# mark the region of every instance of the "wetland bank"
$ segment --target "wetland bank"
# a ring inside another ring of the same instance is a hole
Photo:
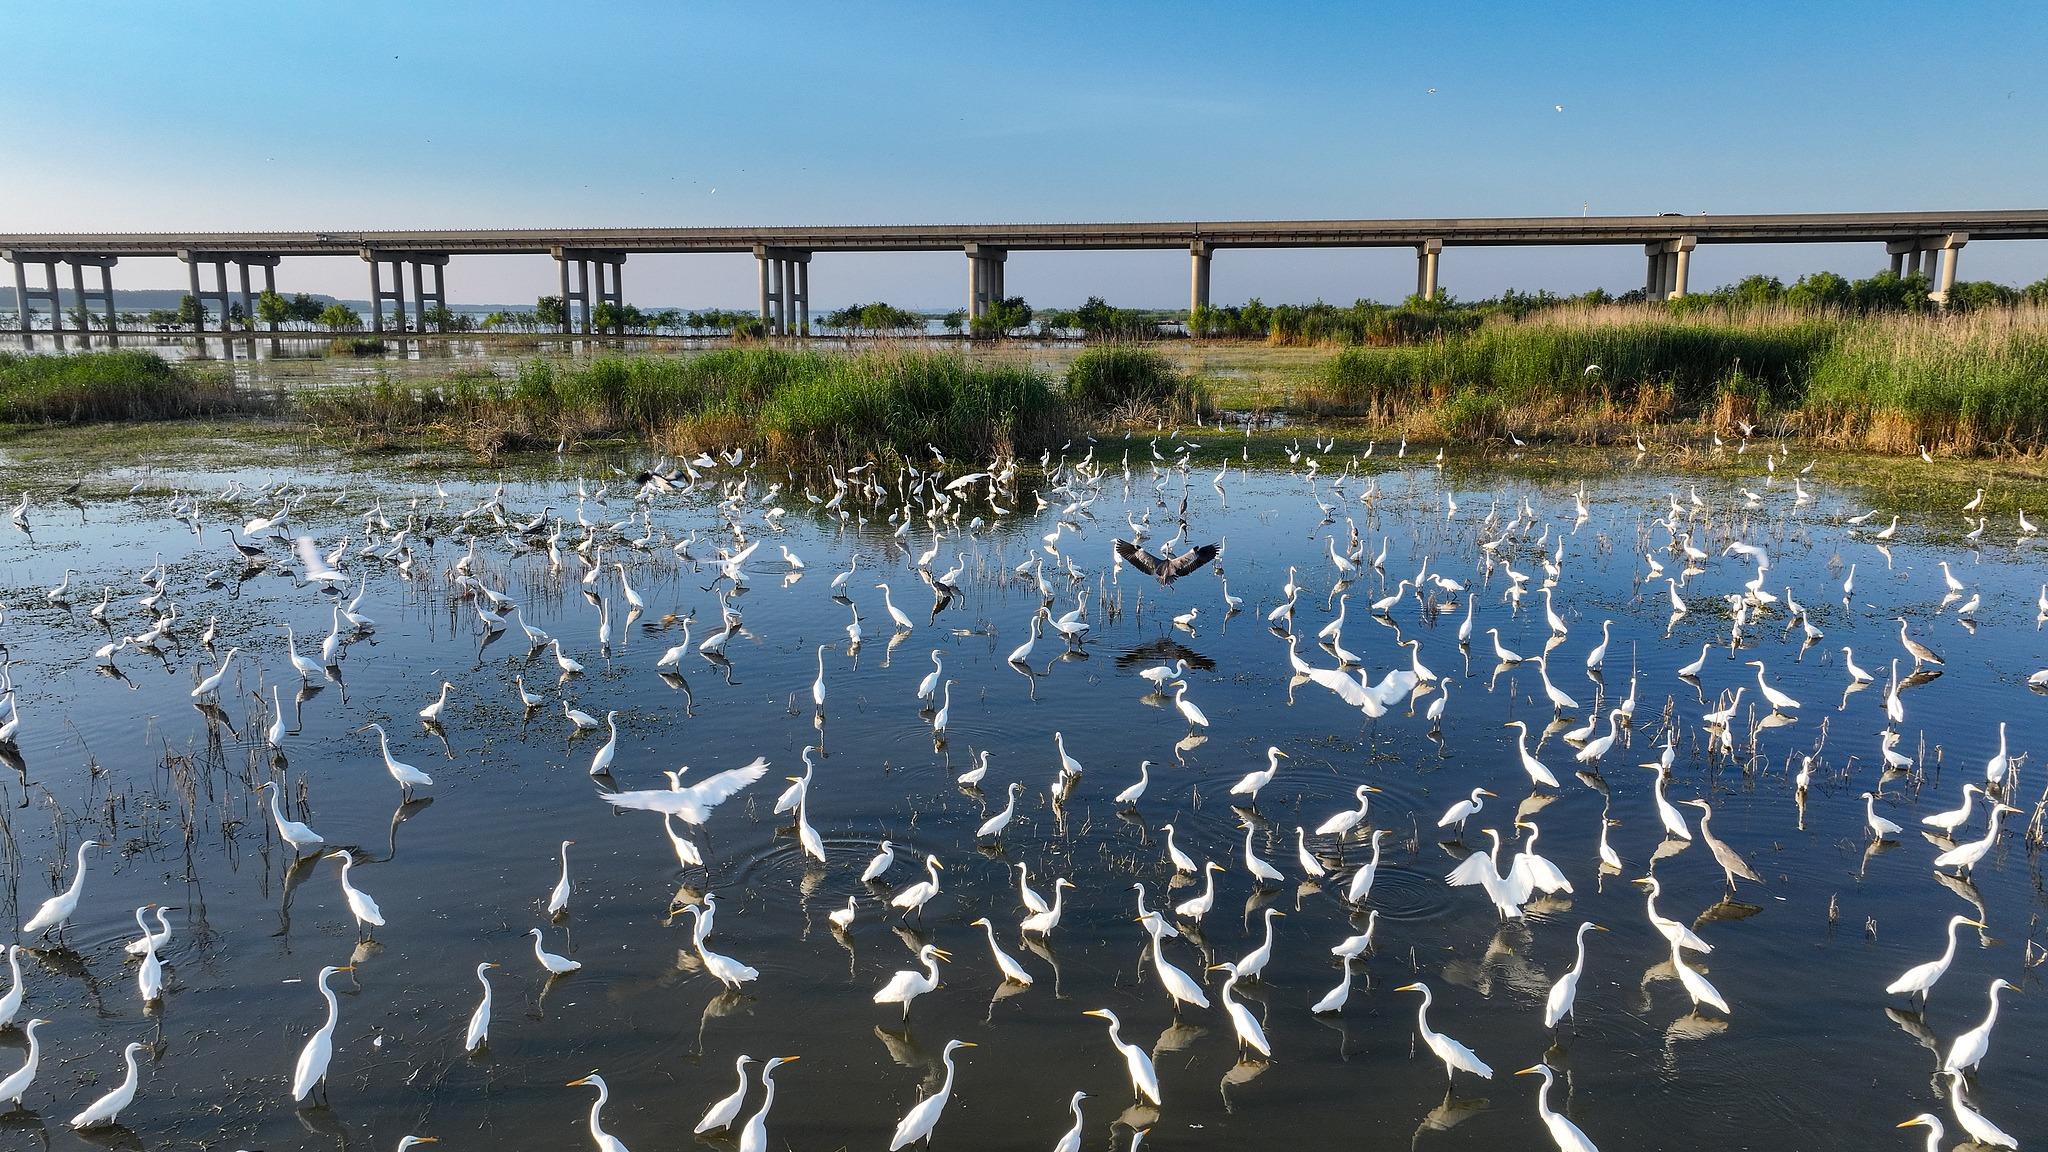
[[[1686,419],[1497,433],[1401,443],[1446,400],[1335,417],[1298,402],[1343,356],[1222,347],[799,352],[777,349],[396,368],[385,381],[278,385],[243,365],[72,369],[13,361],[0,486],[28,496],[0,541],[12,745],[0,784],[13,923],[73,882],[79,845],[100,841],[64,937],[21,936],[25,1018],[50,1019],[26,1109],[0,1118],[0,1147],[81,1147],[62,1122],[119,1080],[121,1045],[143,1042],[136,1096],[102,1145],[389,1146],[406,1134],[523,1148],[580,1145],[596,1069],[610,1092],[600,1122],[632,1148],[678,1145],[754,1056],[742,1120],[762,1107],[758,1063],[779,1055],[771,1147],[885,1147],[897,1122],[955,1067],[938,1144],[1049,1148],[1080,1112],[1088,1146],[1239,1148],[1282,1127],[1312,1147],[1528,1147],[1544,1139],[1528,1065],[1554,1069],[1548,1101],[1603,1147],[1717,1148],[1770,1136],[1806,1148],[1871,1148],[1913,1112],[1953,1113],[1942,1063],[1997,978],[2039,987],[2044,803],[2030,673],[2043,667],[2038,472],[2019,442],[1934,459],[1824,449],[1791,433],[1807,407],[1765,407],[1745,438],[1710,374]],[[2021,1134],[2043,1126],[2030,999],[2018,998],[1962,1092],[1967,1108]],[[1571,888],[1523,894],[1504,919],[1488,886],[1445,882],[1494,843],[1552,862]],[[722,779],[762,775],[690,825],[602,800]],[[317,973],[339,965],[332,1061],[318,1098],[292,1100],[292,1062],[324,1018]],[[1172,551],[1217,541],[1215,563],[1165,585],[1116,559],[1117,538]],[[358,920],[332,861],[283,843],[263,783],[381,906],[381,927]],[[1937,955],[1952,915],[1976,920],[1927,1005],[1883,991],[1903,970]],[[1415,981],[1431,988],[1430,1027],[1470,1047],[1495,1075],[1452,1080],[1417,1033]],[[138,998],[135,909],[168,908],[162,999]],[[908,1012],[873,997],[929,943],[951,954]],[[1156,1073],[1160,1100],[1146,1098],[1090,1009],[1111,1009]],[[1954,809],[1971,783],[2015,807],[1994,831],[1983,802],[1949,835],[1922,820]],[[1758,877],[1729,888],[1691,798],[1712,806],[1711,833]],[[198,379],[233,403],[197,413],[157,393]],[[370,723],[431,783],[401,795]],[[1544,1003],[1565,973],[1580,971],[1570,1020],[1544,1028]],[[1150,945],[1132,887],[1181,934]],[[1161,957],[1211,1002],[1174,1008]],[[465,1048],[483,980],[493,993],[486,1043]],[[1063,898],[1051,927],[1019,898],[1019,865],[1034,895]],[[1460,828],[1439,822],[1477,787],[1495,794]],[[1662,926],[1676,921],[1714,950],[1673,954]],[[938,887],[914,913],[891,904],[935,873]],[[552,978],[534,959],[543,948],[582,967]],[[1554,784],[1523,767],[1513,720]],[[984,932],[1032,982],[1006,981]],[[1224,991],[1223,962],[1263,969]],[[1967,871],[1935,859],[1983,842]],[[894,864],[861,881],[886,839]]]

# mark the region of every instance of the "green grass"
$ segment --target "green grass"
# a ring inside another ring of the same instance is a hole
[[[1094,345],[1081,352],[1070,364],[1065,375],[1065,396],[1080,414],[1125,423],[1163,418],[1179,421],[1208,410],[1208,399],[1203,388],[1181,370],[1171,358],[1154,349],[1131,345]]]
[[[175,366],[150,352],[114,350],[60,355],[28,355],[0,352],[0,422],[39,424],[154,420],[218,415],[257,410],[266,406],[266,398],[240,392],[225,375]]]
[[[971,457],[996,452],[1037,452],[1065,427],[1058,396],[1044,378],[1026,367],[973,362],[955,353],[883,349],[851,356],[745,346],[691,357],[605,357],[580,366],[530,360],[510,379],[475,372],[419,384],[383,383],[307,393],[301,410],[323,428],[367,444],[453,438],[485,452],[618,437],[643,440],[676,450],[754,446],[794,458],[854,456],[882,453],[923,456],[929,446]]]
[[[2033,453],[2048,448],[2048,310],[2023,308],[1959,315],[1835,314],[1777,308],[1672,310],[1609,307],[1547,311],[1523,320],[1496,320],[1468,333],[1414,345],[1346,348],[1329,358],[1304,390],[1302,407],[1314,415],[1365,417],[1422,437],[1555,434],[1591,440],[1674,420],[1703,419],[1724,430],[1739,419],[1834,446],[1908,453],[1921,444],[1964,455],[1990,449]]]

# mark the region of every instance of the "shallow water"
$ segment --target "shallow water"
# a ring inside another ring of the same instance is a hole
[[[726,667],[692,654],[669,681],[652,667],[694,614],[693,643],[719,612],[711,570],[611,540],[648,612],[629,624],[615,571],[594,586],[615,612],[608,659],[573,556],[561,574],[483,519],[476,570],[588,667],[567,681],[516,632],[488,642],[444,575],[467,547],[458,519],[495,485],[446,481],[446,498],[401,476],[340,475],[245,473],[309,486],[293,527],[348,550],[377,630],[347,647],[338,679],[299,693],[281,624],[312,654],[330,628],[330,597],[296,583],[285,548],[247,581],[215,527],[273,511],[274,499],[218,500],[227,475],[153,476],[207,494],[203,539],[167,518],[161,496],[62,502],[38,476],[32,536],[4,528],[0,584],[20,712],[20,774],[4,772],[9,922],[19,925],[72,869],[64,855],[90,835],[119,847],[93,860],[66,951],[25,952],[29,1014],[51,1019],[29,1113],[0,1119],[0,1148],[80,1147],[62,1122],[115,1080],[123,1042],[151,1043],[122,1146],[380,1147],[426,1132],[453,1146],[582,1147],[591,1091],[563,1084],[597,1068],[612,1087],[604,1125],[633,1148],[684,1146],[703,1108],[732,1089],[736,1054],[803,1056],[779,1072],[770,1146],[884,1148],[899,1117],[935,1084],[945,1041],[971,1039],[936,1139],[951,1148],[1048,1148],[1069,1125],[1068,1095],[1087,1090],[1085,1147],[1127,1146],[1135,1123],[1151,1147],[1234,1149],[1284,1132],[1313,1148],[1544,1147],[1533,1078],[1507,1075],[1547,1057],[1561,1074],[1550,1100],[1605,1148],[1918,1147],[1891,1126],[1923,1109],[1947,1116],[1918,1028],[1940,1046],[1981,1020],[1992,976],[2036,988],[2025,962],[2043,906],[2039,864],[2013,827],[1962,892],[1936,882],[1918,817],[1952,807],[2008,726],[2015,755],[2039,742],[2027,675],[2048,661],[2033,604],[2043,564],[2004,527],[1978,552],[1951,545],[1953,513],[1909,509],[1888,554],[1846,528],[1840,493],[1797,508],[1783,483],[1747,512],[1736,491],[1649,471],[1602,478],[1576,524],[1572,485],[1506,473],[1391,471],[1331,488],[1334,457],[1314,490],[1299,471],[1189,475],[1190,536],[1228,540],[1220,564],[1245,610],[1230,617],[1208,570],[1164,590],[1109,557],[1128,515],[1170,537],[1182,477],[1117,462],[1057,546],[1087,577],[1071,586],[1042,542],[1064,501],[946,541],[935,571],[966,555],[962,591],[940,610],[911,565],[930,535],[823,516],[779,468],[756,475],[742,520],[760,540]],[[1594,777],[1574,779],[1571,749],[1553,732],[1537,749],[1563,786],[1531,792],[1505,720],[1551,720],[1533,664],[1496,672],[1487,627],[1524,655],[1545,647],[1542,596],[1509,602],[1505,573],[1479,570],[1482,521],[1528,500],[1537,517],[1509,552],[1541,584],[1540,554],[1564,540],[1553,678],[1587,710],[1612,708],[1639,676],[1635,716]],[[1193,974],[1260,944],[1264,908],[1281,910],[1265,980],[1239,990],[1271,1038],[1272,1061],[1241,1061],[1221,1006],[1175,1015],[1148,963],[1131,896],[1179,903],[1158,826],[1172,821],[1183,850],[1227,864],[1202,931],[1167,943],[1168,959]],[[1309,642],[1338,609],[1324,537],[1351,519],[1386,567],[1353,580],[1343,640],[1373,681],[1407,662],[1404,637],[1448,686],[1440,733],[1430,731],[1428,691],[1373,720],[1288,669],[1286,645],[1265,623],[1294,564],[1303,657],[1333,667]],[[1729,901],[1703,842],[1655,860],[1662,907],[1716,946],[1698,962],[1733,1010],[1692,1012],[1633,885],[1661,849],[1648,772],[1669,713],[1678,731],[1670,798],[1711,798],[1714,828],[1764,876]],[[1370,901],[1379,929],[1342,1016],[1308,1012],[1339,975],[1328,947],[1365,924],[1341,899],[1347,873],[1304,884],[1294,834],[1347,807],[1359,782],[1377,784],[1370,825],[1392,831]],[[1575,887],[1504,927],[1479,889],[1446,887],[1441,876],[1520,812]],[[681,871],[657,817],[599,803],[599,787],[653,788],[681,764],[696,779],[762,755],[772,770],[698,832],[708,867]],[[2048,1132],[2039,1006],[2008,999],[1972,1099],[2010,1133]],[[1949,661],[1941,677],[1905,689],[1902,747],[1922,769],[1886,780],[1879,809],[1908,831],[1869,851],[1860,794],[1878,784],[1884,692],[1901,616]],[[253,783],[285,782],[297,817],[359,854],[351,879],[381,903],[388,925],[359,943],[330,860],[289,869]],[[287,1085],[299,1046],[324,1017],[315,972],[349,961],[326,1108],[294,1110]],[[93,648],[146,627],[136,577],[160,557],[184,619],[167,660],[121,653],[119,678],[92,670]],[[1827,636],[1804,651],[1781,606],[1751,624],[1731,657],[1726,603],[1755,572],[1728,540],[1770,549],[1769,591],[1792,589]],[[1041,601],[1015,565],[1042,556],[1062,614],[1085,596],[1091,628],[1079,649],[1041,639],[1026,672],[1004,662]],[[857,879],[882,837],[898,846],[890,884],[911,884],[926,851],[945,862],[941,895],[906,930]],[[146,1015],[122,949],[146,900],[173,906],[167,999]],[[1707,560],[1683,588],[1693,612],[1672,622],[1663,581],[1643,582],[1645,545],[1679,575],[1658,520],[1675,491]],[[719,894],[715,949],[760,969],[743,994],[726,994],[698,967],[672,899]],[[1939,950],[1946,918],[1981,906],[1990,930],[1969,930],[1923,1021],[1882,987]],[[953,952],[942,986],[903,1014],[870,999],[924,938]],[[709,556],[725,533],[714,492],[654,499],[653,527]],[[1414,979],[1435,991],[1429,1023],[1476,1049],[1496,1076],[1454,1085],[1416,1038]],[[1158,1062],[1164,1107],[1137,1110],[1096,1008],[1111,1007]],[[414,578],[360,558],[362,511],[378,500],[393,523],[420,518]],[[808,864],[774,802],[808,744],[821,747],[808,807],[830,863]],[[1470,589],[1479,632],[1459,650],[1464,601],[1437,588],[1373,620],[1366,609],[1425,559]],[[1063,875],[1077,884],[1048,945],[1022,944],[1013,863],[1044,893]],[[188,699],[210,617],[238,656],[212,723]],[[508,483],[505,518],[517,524],[550,505],[576,524],[576,475]],[[571,739],[559,700],[621,716],[613,782],[585,774],[604,732]],[[1178,654],[1209,727],[1204,741],[1136,673]],[[1541,1005],[1593,919],[1574,1029],[1548,1035]],[[375,720],[435,783],[405,808],[364,724]],[[948,738],[937,748],[914,694],[937,649],[952,684]],[[1709,757],[1700,718],[1716,692],[1744,684],[1732,756]],[[465,1056],[461,1042],[482,961],[498,961],[489,1047]],[[1233,810],[1227,790],[1274,745],[1291,754],[1252,812]],[[1435,817],[1474,786],[1498,791],[1456,847],[1439,844]],[[1762,728],[1751,658],[1804,706],[1795,724]],[[864,643],[851,654],[830,579],[854,556]],[[1036,984],[1003,989],[974,918],[985,914]],[[1973,634],[1942,603],[1941,557],[1984,599]],[[1086,773],[1064,807],[1050,805],[1057,730]],[[566,838],[576,887],[568,916],[549,925],[543,910]],[[1000,847],[973,837],[1014,779],[1024,792]],[[260,746],[273,684],[292,723],[281,766]],[[1245,822],[1285,883],[1255,892],[1242,860]],[[525,932],[585,967],[549,984]],[[582,506],[592,523],[624,520],[633,504],[623,488]],[[439,733],[413,717],[446,678],[457,686]],[[1595,851],[1605,804],[1624,871],[1602,875]],[[1843,644],[1881,683],[1844,697]],[[952,783],[980,749],[990,753],[985,796]],[[550,705],[522,722],[511,681],[519,673]],[[878,580],[917,624],[894,643]],[[1116,811],[1144,759],[1152,781],[1135,814]],[[781,531],[764,527],[763,489],[786,487]],[[1800,807],[1790,773],[1818,747],[1814,784]],[[1611,618],[1604,687],[1583,665]],[[1703,691],[1674,675],[1710,642]],[[828,697],[821,721],[809,702],[821,643]],[[852,895],[861,901],[850,935],[825,920]],[[2018,801],[2031,811],[2042,776],[2025,763]],[[42,595],[76,569],[68,611]],[[114,586],[111,631],[86,614]],[[20,1033],[7,1033],[0,1076],[19,1061]],[[788,581],[779,544],[809,565]]]

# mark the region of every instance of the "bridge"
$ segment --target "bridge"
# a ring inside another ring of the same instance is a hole
[[[121,258],[172,257],[187,264],[192,297],[213,302],[223,330],[238,298],[245,332],[255,322],[251,269],[261,270],[262,291],[275,291],[275,271],[283,257],[350,257],[368,264],[373,331],[385,332],[389,303],[398,331],[428,331],[430,306],[445,306],[443,271],[454,256],[549,255],[557,261],[565,332],[595,332],[598,306],[623,302],[622,273],[629,254],[750,252],[757,258],[759,315],[773,335],[809,334],[809,264],[817,253],[959,251],[967,259],[966,312],[978,318],[1004,296],[1004,263],[1010,251],[1111,250],[1186,250],[1190,256],[1190,309],[1208,306],[1213,255],[1227,248],[1411,248],[1417,256],[1417,294],[1435,295],[1443,249],[1456,247],[1641,245],[1645,255],[1645,292],[1654,299],[1686,295],[1691,252],[1705,244],[1883,243],[1894,273],[1924,275],[1941,301],[1955,283],[1960,252],[1968,241],[2048,239],[2048,210],[1995,211],[1345,220],[798,227],[302,232],[0,234],[0,257],[13,266],[21,333],[29,333],[31,303],[45,301],[60,333],[66,320],[57,305],[65,265],[80,309],[88,299],[84,269],[96,269],[104,332],[118,332],[111,271]],[[40,269],[43,287],[28,286],[30,268]],[[202,286],[202,270],[211,268],[213,285]]]

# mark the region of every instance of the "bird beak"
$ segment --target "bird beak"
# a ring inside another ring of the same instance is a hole
[[[1629,882],[1635,885],[1647,887],[1650,882],[1650,878],[1645,877],[1633,879]]]
[[[976,1047],[979,1045],[974,1042],[959,1042],[959,1046],[964,1047]]]
[[[1498,795],[1488,790],[1481,789],[1481,794],[1491,798],[1498,798]]]
[[[1593,930],[1606,931],[1610,930],[1603,925],[1595,923],[1591,926],[1595,929]]]
[[[784,1064],[797,1061],[801,1059],[801,1055],[790,1055],[779,1058]]]
[[[425,1144],[438,1143],[440,1138],[430,1136],[428,1137],[416,1137],[414,1142],[420,1144]]]
[[[587,1077],[568,1082],[565,1086],[584,1086],[590,1082]]]
[[[1106,1017],[1106,1012],[1102,1010],[1086,1010],[1083,1015],[1094,1017]]]
[[[1375,786],[1368,785],[1364,785],[1365,790],[1371,793],[1380,793],[1383,791]]]
[[[337,968],[337,972],[353,972],[355,969],[354,965],[347,965],[345,966],[341,966]]]
[[[1902,1129],[1908,1127],[1921,1126],[1923,1122],[1916,1117],[1895,1125],[1896,1128]]]
[[[1516,1071],[1514,1075],[1525,1075],[1540,1074],[1543,1066],[1537,1065],[1524,1068]]]
[[[1419,990],[1423,987],[1418,983],[1413,983],[1393,989],[1396,991],[1414,991]]]
[[[950,961],[952,958],[951,954],[942,949],[934,948],[934,955],[940,959]]]

